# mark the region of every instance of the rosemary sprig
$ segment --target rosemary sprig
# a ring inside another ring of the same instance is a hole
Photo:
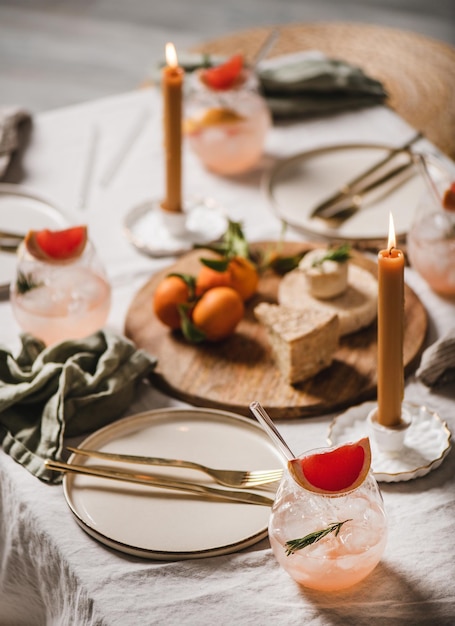
[[[26,274],[22,272],[18,272],[16,283],[16,288],[19,294],[24,294],[29,291],[36,288],[41,286],[43,283],[35,280],[32,274]]]
[[[335,536],[338,536],[341,528],[347,521],[352,521],[350,518],[341,522],[331,523],[327,528],[310,533],[302,538],[287,541],[285,545],[286,547],[286,556],[293,554],[293,553],[321,540],[330,533],[335,532]]]
[[[315,267],[322,265],[323,261],[330,260],[335,261],[341,263],[346,262],[350,257],[350,249],[351,249],[349,244],[344,244],[336,248],[327,250],[326,254],[320,258],[313,261],[312,266]]]

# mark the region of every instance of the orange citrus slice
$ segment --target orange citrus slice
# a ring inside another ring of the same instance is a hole
[[[207,110],[200,122],[204,126],[208,126],[227,123],[231,123],[241,121],[245,119],[245,118],[232,109],[228,108],[212,108]]]
[[[25,237],[25,245],[28,251],[34,258],[44,261],[58,263],[76,259],[81,256],[85,248],[87,241],[87,226],[77,226],[66,229],[57,231],[53,231],[46,229],[39,231],[30,230]]]
[[[207,110],[203,116],[199,120],[188,118],[190,119],[185,120],[183,127],[185,133],[190,134],[194,133],[206,127],[239,122],[245,120],[245,118],[232,109],[226,108],[212,108]]]
[[[289,472],[297,483],[306,489],[316,493],[328,495],[337,495],[346,493],[360,486],[367,477],[371,464],[371,450],[368,437],[363,437],[359,442],[342,444],[334,448],[319,451],[300,458],[293,459],[288,462]]]

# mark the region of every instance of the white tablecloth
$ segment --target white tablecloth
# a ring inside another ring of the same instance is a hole
[[[330,625],[339,624],[455,624],[455,455],[452,450],[440,468],[417,480],[381,485],[390,523],[388,544],[382,562],[364,582],[345,592],[326,595],[301,589],[278,567],[266,539],[245,551],[226,556],[177,562],[152,562],[117,553],[94,541],[77,525],[65,501],[61,486],[45,486],[0,450],[0,625],[117,625],[294,624]],[[121,223],[129,208],[153,197],[162,197],[163,181],[160,99],[154,90],[144,90],[37,116],[31,142],[25,153],[23,185],[47,196],[69,213],[76,223],[86,223],[114,284],[113,304],[108,326],[121,333],[130,301],[148,275],[170,263],[169,259],[151,259],[136,252],[126,240]],[[319,146],[339,143],[387,141],[397,145],[410,136],[412,130],[388,109],[379,108],[274,128],[269,135],[264,167],[281,157]],[[242,220],[249,240],[278,239],[281,226],[259,188],[261,169],[231,181],[207,173],[191,154],[184,153],[184,194],[202,194],[214,197],[234,220]],[[429,316],[428,344],[443,335],[454,323],[455,303],[436,296],[412,269],[406,269],[406,279],[425,305]],[[279,429],[297,452],[325,444],[330,415],[278,423]],[[407,382],[405,398],[437,410],[453,431],[455,427],[455,396],[453,388],[434,393],[412,379]],[[142,109],[149,111],[148,121],[109,186],[102,187],[98,180]],[[87,208],[77,208],[93,123],[98,126],[100,141]],[[144,384],[128,414],[148,409],[181,405]],[[19,347],[18,329],[7,301],[0,302],[0,342],[15,350]],[[289,230],[289,238],[302,237]]]

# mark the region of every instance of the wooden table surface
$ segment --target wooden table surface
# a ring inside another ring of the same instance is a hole
[[[333,58],[341,59],[361,67],[368,75],[381,81],[389,94],[387,104],[412,126],[420,131],[444,153],[455,159],[455,49],[449,45],[412,32],[374,25],[342,23],[303,23],[288,25],[279,25],[280,37],[270,52],[269,57],[305,50],[318,50]],[[252,58],[268,35],[274,27],[261,27],[231,34],[201,44],[195,51],[222,55],[241,53],[248,59]]]

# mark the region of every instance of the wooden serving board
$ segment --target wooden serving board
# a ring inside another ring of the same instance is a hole
[[[258,293],[247,305],[245,316],[237,328],[236,333],[223,342],[215,344],[192,344],[187,342],[179,332],[172,332],[155,317],[152,306],[154,290],[163,277],[170,272],[190,273],[196,275],[200,266],[199,257],[208,255],[207,251],[196,250],[186,254],[165,270],[154,275],[135,296],[126,317],[125,333],[137,346],[156,356],[158,360],[157,368],[151,377],[153,384],[171,396],[197,406],[223,409],[249,416],[249,404],[257,399],[274,418],[297,418],[328,413],[376,397],[377,323],[342,339],[332,365],[308,381],[292,386],[285,382],[273,362],[265,330],[255,319],[253,309],[261,301],[275,302],[280,276],[270,270],[261,277]],[[405,286],[405,321],[404,360],[406,373],[412,370],[422,349],[427,327],[427,317],[424,307],[413,291]],[[286,242],[283,254],[293,254],[314,248],[314,244]],[[376,263],[354,251],[352,261],[376,274]],[[274,244],[264,242],[251,247],[264,249]]]

